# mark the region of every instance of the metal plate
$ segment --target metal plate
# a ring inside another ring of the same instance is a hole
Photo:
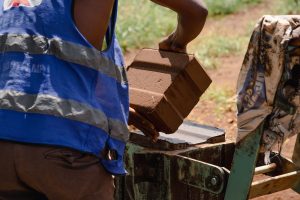
[[[188,148],[189,146],[206,143],[210,143],[225,142],[225,131],[221,129],[214,127],[203,125],[188,121],[185,121],[174,134],[170,134],[160,133],[160,137],[159,137],[157,142],[153,143],[150,138],[145,137],[140,131],[131,134],[130,141],[134,143],[145,147],[149,147],[154,149],[165,150],[175,150]]]

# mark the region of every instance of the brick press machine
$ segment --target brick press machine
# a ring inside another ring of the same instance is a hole
[[[300,194],[300,136],[298,135],[295,146],[292,161],[279,155],[275,156],[271,163],[267,165],[262,164],[263,156],[259,152],[264,125],[263,123],[247,138],[237,143],[225,140],[225,131],[216,128],[186,121],[181,123],[198,100],[197,97],[203,93],[211,82],[209,78],[193,57],[185,55],[171,55],[167,52],[145,49],[140,52],[128,70],[131,96],[135,96],[131,103],[134,109],[148,114],[148,119],[158,124],[162,133],[155,144],[140,132],[135,130],[131,135],[126,151],[125,162],[128,172],[128,176],[116,178],[117,188],[115,200],[230,200],[243,200],[268,194],[291,188]],[[300,41],[291,44],[295,49],[292,55],[300,57]],[[265,179],[253,182],[253,177],[258,174],[267,174]],[[182,123],[174,134],[164,134],[173,132],[175,126]],[[147,83],[152,81],[151,88],[143,88]],[[147,72],[143,77],[140,72],[150,68]],[[193,87],[193,93],[188,92],[187,87]],[[197,74],[201,73],[201,80],[197,80]]]

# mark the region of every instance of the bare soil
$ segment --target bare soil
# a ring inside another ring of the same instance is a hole
[[[265,0],[261,4],[249,7],[237,13],[218,19],[209,19],[202,33],[202,35],[210,34],[211,31],[217,31],[223,35],[237,36],[248,34],[250,40],[249,24],[255,24],[254,22],[258,21],[263,15],[270,13],[270,6],[281,0]],[[236,120],[235,97],[234,95],[227,100],[233,103],[227,104],[225,108],[223,108],[221,113],[216,112],[216,106],[215,102],[201,99],[197,105],[188,117],[188,119],[196,121],[203,124],[215,126],[224,129],[226,132],[226,136],[227,140],[234,140],[236,133]],[[235,90],[238,76],[243,61],[244,53],[248,47],[244,47],[244,51],[237,55],[228,56],[220,58],[221,64],[217,69],[207,70],[207,72],[213,80],[211,87],[216,88],[227,88]],[[284,191],[256,198],[253,200],[300,200],[300,195],[290,189]],[[283,155],[289,158],[291,158],[295,141],[295,137],[292,137],[284,146]],[[126,54],[126,59],[128,63],[133,59],[135,52]],[[191,45],[200,41],[195,40]]]

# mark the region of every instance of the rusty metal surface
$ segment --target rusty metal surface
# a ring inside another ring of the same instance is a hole
[[[174,156],[176,166],[177,168],[177,172],[178,180],[190,186],[192,186],[215,194],[219,194],[223,191],[225,183],[226,177],[225,179],[226,174],[222,168],[208,163],[182,156],[176,156],[175,158]]]
[[[235,145],[231,142],[226,142],[215,144],[203,144],[196,146],[192,146],[182,150],[168,151],[155,150],[130,143],[127,145],[125,163],[129,174],[125,177],[116,177],[116,186],[117,190],[115,199],[118,200],[208,200],[223,200],[225,191],[223,183],[226,183],[228,170],[223,177],[224,165],[232,161],[232,153]]]
[[[180,153],[180,155],[198,160],[209,163],[215,165],[225,167],[230,170],[231,166],[234,152],[235,144],[232,142],[227,141],[229,142],[215,144],[209,145],[211,144],[205,144],[204,143],[205,147],[201,147],[201,150],[196,148],[196,149]]]
[[[163,170],[160,169],[164,169],[164,156],[161,154],[153,154],[135,153],[133,158],[135,163],[134,168],[134,181],[135,183],[148,182],[159,182],[163,181]]]
[[[136,144],[154,149],[165,150],[172,150],[185,149],[190,146],[206,143],[210,143],[225,142],[225,132],[224,130],[209,126],[199,124],[188,121],[185,121],[174,134],[168,134],[160,133],[160,137],[158,139],[157,143],[151,142],[151,139],[147,138],[140,132],[136,132],[132,133],[130,137],[130,141]]]

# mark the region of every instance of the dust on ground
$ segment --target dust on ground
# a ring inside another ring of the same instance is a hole
[[[236,36],[248,34],[250,39],[249,25],[253,25],[264,15],[271,13],[272,5],[281,0],[264,0],[261,4],[252,6],[239,12],[225,17],[215,19],[209,19],[201,35],[209,34],[213,31],[218,31],[220,34],[225,35]],[[215,102],[205,99],[201,99],[197,105],[193,110],[188,117],[188,119],[204,124],[218,127],[224,129],[226,132],[226,140],[234,140],[236,133],[236,118],[235,97],[234,95],[228,99],[231,103],[227,104],[226,107],[221,110],[221,114],[214,112],[216,110],[216,106]],[[215,69],[207,70],[207,72],[213,80],[213,82],[210,88],[229,88],[235,91],[239,71],[243,61],[244,52],[237,55],[229,56],[220,58],[222,64]],[[300,200],[300,195],[290,189],[261,197],[255,198],[252,200]],[[292,137],[284,146],[283,155],[289,158],[292,156],[293,148],[295,141],[295,137]],[[137,51],[133,51],[126,55],[126,59],[127,63],[130,63]],[[191,45],[198,42],[197,38]],[[246,51],[247,47],[242,48]]]

